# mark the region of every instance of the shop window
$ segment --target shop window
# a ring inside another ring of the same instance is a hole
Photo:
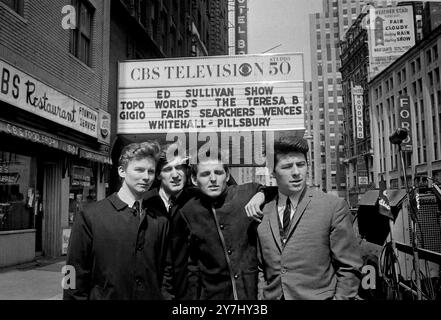
[[[74,220],[75,215],[84,208],[87,204],[97,201],[96,177],[97,173],[93,166],[72,165],[72,170],[70,183],[69,202],[69,225],[72,225]]]
[[[92,25],[93,9],[88,3],[83,0],[73,0],[72,3],[76,10],[77,15],[76,28],[71,30],[71,34],[69,51],[76,57],[90,67],[91,63],[91,45]]]
[[[39,205],[39,198],[36,194],[36,162],[35,158],[28,157],[17,154],[6,152],[0,152],[0,231],[31,229],[34,227],[34,209]]]

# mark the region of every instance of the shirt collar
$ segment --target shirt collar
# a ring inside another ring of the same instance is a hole
[[[166,193],[162,187],[160,187],[158,193],[164,204],[167,209],[170,203],[170,196],[166,194]],[[175,195],[175,199],[177,199],[180,195],[182,192],[182,190]]]
[[[284,207],[286,204],[287,199],[287,195],[284,194],[279,191],[278,192],[278,206],[280,207]],[[289,197],[290,199],[291,204],[297,204],[299,201],[301,196],[304,192],[304,189],[300,194],[296,194]]]
[[[123,188],[120,188],[120,189],[117,194],[117,196],[121,201],[122,202],[132,208],[136,200],[134,196],[129,192]],[[139,200],[140,208],[141,210],[142,206],[142,201]]]

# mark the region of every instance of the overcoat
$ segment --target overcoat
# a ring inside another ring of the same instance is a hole
[[[141,299],[152,300],[163,299],[161,289],[167,254],[169,221],[166,217],[154,214],[147,208],[141,221],[134,211],[114,193],[107,198],[92,204],[75,216],[70,238],[66,264],[74,267],[75,277],[75,288],[64,289],[64,299],[99,299],[136,300]]]

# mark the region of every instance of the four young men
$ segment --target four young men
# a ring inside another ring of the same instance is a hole
[[[188,185],[188,164],[181,156],[170,156],[169,145],[160,152],[157,143],[132,144],[123,149],[118,170],[123,183],[120,191],[84,210],[75,219],[69,246],[67,263],[75,268],[77,288],[65,290],[64,298],[105,299],[242,299],[253,300],[258,298],[258,287],[262,288],[263,299],[348,299],[356,296],[360,278],[361,258],[353,230],[348,208],[344,200],[310,189],[306,185],[308,144],[302,138],[286,138],[275,144],[275,165],[273,173],[279,188],[266,188],[257,184],[228,185],[229,168],[218,155],[213,155],[191,167],[191,180],[193,186]],[[259,268],[263,273],[264,283],[258,286]],[[150,189],[156,175],[158,188]],[[141,208],[139,212],[132,208],[138,202]]]

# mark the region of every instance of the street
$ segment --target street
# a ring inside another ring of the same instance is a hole
[[[62,275],[61,270],[65,263],[64,259],[48,260],[38,260],[29,263],[13,267],[0,269],[0,300],[62,300],[62,290],[61,285]]]

